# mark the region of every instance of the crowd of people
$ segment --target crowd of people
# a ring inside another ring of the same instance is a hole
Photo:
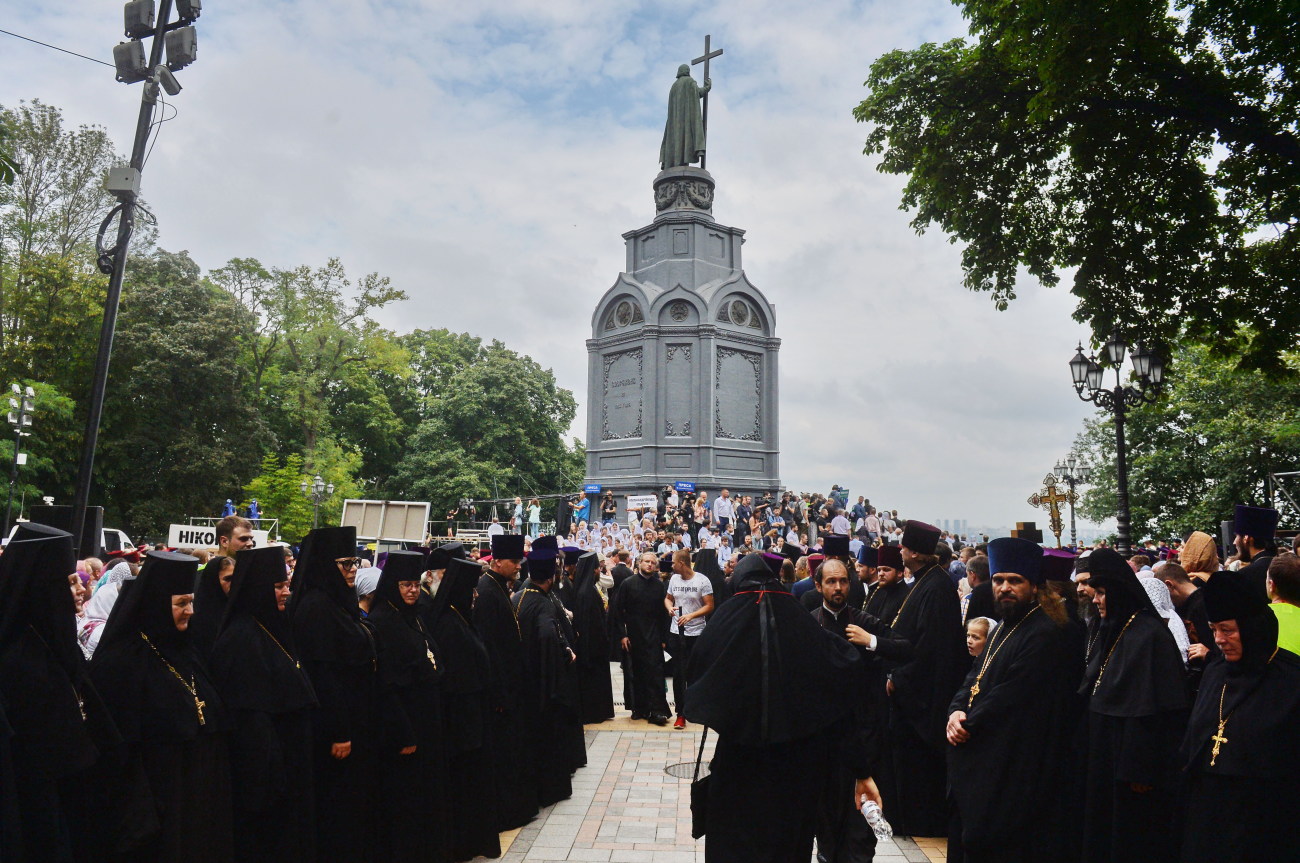
[[[348,527],[313,530],[299,546],[253,547],[250,522],[236,515],[221,521],[211,553],[139,549],[75,562],[69,534],[24,522],[0,561],[0,861],[457,861],[501,855],[499,836],[572,794],[572,775],[586,763],[583,727],[615,717],[612,662],[622,665],[623,701],[636,721],[717,732],[711,771],[694,805],[707,813],[707,861],[824,861],[871,861],[883,813],[899,836],[946,836],[951,861],[1286,861],[1300,858],[1288,835],[1287,783],[1300,767],[1300,657],[1300,559],[1276,543],[1277,512],[1239,506],[1234,547],[1220,550],[1206,533],[1138,549],[1127,559],[1108,547],[1056,551],[1019,538],[969,539],[832,497],[773,500],[723,492],[662,503],[624,524],[576,521],[567,537],[495,532],[487,549],[455,542],[371,556]]]

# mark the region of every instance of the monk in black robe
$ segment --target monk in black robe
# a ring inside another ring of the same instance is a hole
[[[905,572],[898,546],[884,546],[877,549],[877,587],[871,592],[863,607],[864,611],[887,623],[893,620],[911,588],[904,579]]]
[[[909,520],[902,539],[900,556],[915,581],[889,624],[896,635],[914,645],[913,659],[892,666],[887,690],[890,695],[890,740],[892,748],[892,788],[881,789],[891,810],[890,822],[898,834],[912,836],[944,836],[947,830],[946,775],[948,707],[971,663],[962,632],[959,600],[946,570],[938,565],[935,551],[941,532],[936,526]]]
[[[198,560],[190,555],[155,551],[147,553],[138,578],[124,585],[90,665],[90,674],[114,718],[131,759],[139,758],[158,819],[158,831],[123,857],[132,861],[213,861],[233,862],[232,804],[225,709],[205,668],[186,640]]]
[[[494,858],[500,856],[498,798],[490,753],[492,742],[489,737],[491,669],[488,653],[472,624],[474,588],[483,572],[481,565],[461,558],[450,559],[427,612],[428,627],[439,647],[444,667],[441,681],[445,744],[449,753],[449,780],[455,792],[447,796],[451,823],[451,859],[462,862],[480,856]]]
[[[575,655],[566,637],[561,620],[563,608],[550,593],[556,577],[557,555],[553,537],[538,537],[528,557],[529,579],[515,598],[521,637],[524,645],[525,685],[523,697],[533,702],[536,719],[529,735],[539,744],[530,750],[536,763],[538,805],[545,807],[572,796],[572,775],[577,766],[573,743],[575,731],[581,740],[581,723]]]
[[[664,654],[669,630],[670,616],[665,604],[666,588],[660,577],[660,562],[654,554],[648,552],[641,555],[637,563],[637,577],[625,581],[616,591],[611,610],[615,628],[628,661],[634,692],[633,719],[644,718],[657,725],[667,725],[669,713],[665,687]]]
[[[1228,572],[1217,572],[1200,591],[1220,651],[1207,665],[1180,751],[1186,782],[1181,860],[1185,863],[1250,863],[1297,859],[1294,812],[1294,784],[1300,770],[1300,657],[1278,646],[1278,620],[1251,584]]]
[[[207,660],[223,620],[227,603],[227,595],[232,578],[235,560],[225,556],[214,556],[200,571],[194,587],[194,613],[189,625],[187,637],[193,648],[203,660]]]
[[[239,550],[224,619],[209,657],[213,680],[227,707],[235,819],[235,858],[242,863],[310,863],[315,860],[316,821],[314,811],[312,717],[318,701],[298,658],[285,609],[290,592],[281,546]]]
[[[91,816],[101,808],[87,806],[84,797],[88,773],[104,753],[121,742],[116,728],[88,675],[75,632],[75,611],[67,577],[76,567],[71,534],[31,522],[20,524],[0,559],[0,699],[6,715],[11,761],[3,796],[3,858],[37,863],[100,858],[114,851],[109,834],[117,815],[114,808],[121,800],[103,799],[104,823]]]
[[[376,715],[376,652],[372,633],[361,621],[354,585],[359,564],[356,554],[355,527],[315,529],[305,538],[296,564],[288,610],[298,657],[315,690],[321,708],[313,714],[313,759],[318,861],[348,863],[367,860],[372,827],[378,735]]]
[[[811,614],[822,628],[852,643],[860,655],[850,688],[852,712],[845,722],[830,731],[840,748],[820,808],[817,836],[818,853],[830,863],[871,863],[877,839],[859,809],[868,798],[882,804],[874,778],[881,762],[887,713],[882,677],[874,672],[875,656],[902,663],[911,657],[911,645],[895,637],[887,625],[867,613],[853,609],[849,602],[851,580],[861,582],[840,560],[830,560],[819,566],[815,578],[817,590],[808,592],[821,600]]]
[[[1102,622],[1080,691],[1089,695],[1083,858],[1087,863],[1128,861],[1152,863],[1176,859],[1174,785],[1178,745],[1186,725],[1187,709],[1183,662],[1177,644],[1126,561],[1114,551],[1102,547],[1089,554],[1089,582]]]
[[[685,715],[690,722],[704,724],[719,734],[708,779],[705,859],[710,863],[803,863],[810,859],[824,790],[832,775],[839,749],[829,729],[842,727],[852,712],[853,671],[859,659],[856,649],[842,638],[824,630],[791,595],[760,554],[746,555],[736,567],[733,579],[738,591],[718,609],[694,648],[688,675]]]
[[[1070,786],[1061,757],[1080,715],[1076,693],[1083,670],[1083,657],[1062,597],[1047,586],[1041,546],[1023,539],[997,538],[988,545],[991,579],[1002,623],[994,630],[951,703],[947,729],[950,787],[953,815],[949,831],[948,859],[956,863],[1033,863],[1077,859],[1078,832],[1060,817],[1047,817]],[[1034,813],[1027,818],[1023,807],[1008,804],[1006,791],[1031,804]]]
[[[519,624],[511,598],[511,591],[524,554],[523,536],[516,534],[501,534],[492,536],[490,569],[479,579],[474,607],[474,625],[487,650],[492,667],[489,707],[490,754],[499,795],[500,831],[510,830],[526,824],[537,815],[536,780],[533,775],[533,761],[520,734],[531,726],[535,712],[531,698],[525,698],[524,653]]]
[[[425,567],[425,554],[413,551],[390,551],[377,585],[369,617],[377,647],[381,712],[379,726],[379,799],[387,803],[399,801],[421,815],[415,820],[380,821],[375,832],[375,859],[392,863],[435,863],[451,859],[450,794],[456,793],[449,784],[440,679],[441,674],[438,648],[417,614],[416,604]]]
[[[607,602],[598,585],[599,555],[594,551],[590,551],[577,558],[574,581],[574,616],[573,623],[576,637],[572,646],[577,656],[577,671],[580,691],[581,717],[583,724],[600,723],[615,716],[609,658],[609,635]]]

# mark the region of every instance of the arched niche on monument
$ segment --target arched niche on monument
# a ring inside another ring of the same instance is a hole
[[[628,294],[623,294],[612,299],[606,306],[598,323],[597,336],[608,334],[643,324],[645,320],[645,314],[641,300]]]
[[[727,295],[716,306],[713,318],[715,323],[726,328],[733,328],[740,331],[755,334],[768,335],[771,329],[766,312],[760,304],[744,294],[732,293]]]
[[[700,310],[695,303],[684,294],[676,296],[670,296],[660,301],[658,305],[657,321],[662,326],[678,327],[683,326],[694,326],[699,324],[701,320]]]

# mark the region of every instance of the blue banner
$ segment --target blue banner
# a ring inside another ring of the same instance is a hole
[[[678,481],[674,484],[674,488],[679,492],[688,493],[694,493],[696,490],[696,486],[694,482]]]
[[[602,486],[599,484],[588,484],[584,486],[584,493],[599,494],[602,490]]]

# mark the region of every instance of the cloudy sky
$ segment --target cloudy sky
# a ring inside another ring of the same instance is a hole
[[[866,130],[851,118],[871,61],[886,51],[964,35],[964,21],[949,2],[718,0],[710,4],[611,0],[400,0],[209,0],[199,24],[199,62],[178,74],[184,88],[145,168],[143,193],[158,218],[162,247],[187,250],[206,270],[240,255],[285,268],[340,256],[352,274],[380,271],[411,296],[382,316],[397,331],[441,327],[501,340],[541,361],[581,400],[575,435],[585,429],[586,351],[593,307],[625,263],[621,233],[649,222],[667,93],[678,65],[702,53],[704,33],[727,52],[711,68],[709,167],[718,184],[714,218],[747,230],[746,273],[777,307],[781,354],[782,479],[789,488],[824,491],[835,481],[909,516],[998,526],[1037,517],[1024,501],[1068,447],[1089,410],[1073,393],[1066,364],[1083,329],[1073,321],[1070,294],[1028,282],[1006,313],[961,286],[958,250],[937,232],[917,236],[898,207],[900,179],[880,174],[861,151]],[[68,122],[100,124],[128,152],[141,88],[119,84],[105,67],[0,35],[0,104],[36,97],[63,108]],[[0,0],[0,27],[106,60],[120,37],[121,2],[33,3]]]

